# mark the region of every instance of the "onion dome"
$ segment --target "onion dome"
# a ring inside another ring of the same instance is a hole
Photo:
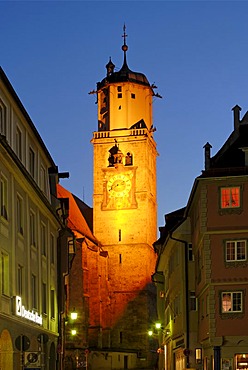
[[[120,70],[116,72],[113,71],[115,67],[111,60],[110,58],[110,60],[106,66],[107,70],[107,75],[102,81],[97,84],[97,88],[99,89],[110,83],[128,82],[132,82],[143,85],[148,86],[150,86],[149,82],[144,74],[130,70],[127,64],[126,53],[128,49],[128,47],[126,44],[126,38],[127,36],[125,32],[125,24],[124,26],[124,34],[123,36],[124,40],[124,44],[122,45],[122,49],[124,53],[124,59],[123,64]]]

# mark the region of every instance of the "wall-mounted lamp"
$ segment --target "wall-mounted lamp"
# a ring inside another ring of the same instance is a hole
[[[160,322],[156,322],[155,324],[155,328],[158,330],[161,329],[161,323]]]
[[[197,363],[201,363],[202,359],[202,349],[200,348],[196,348],[195,351],[195,355],[196,361]]]
[[[78,316],[77,312],[76,312],[75,308],[74,308],[70,315],[70,316],[72,320],[76,320]]]
[[[148,336],[152,336],[153,334],[153,330],[149,330],[148,332]]]
[[[71,331],[71,335],[74,336],[78,333],[77,332],[76,329],[72,329]]]
[[[170,335],[171,333],[170,329],[166,329],[165,332],[166,335]]]

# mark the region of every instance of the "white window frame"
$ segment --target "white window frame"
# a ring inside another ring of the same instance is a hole
[[[241,240],[229,240],[225,242],[225,256],[226,262],[235,262],[246,261],[247,259],[247,241],[245,240],[239,239]],[[235,244],[233,245],[234,251],[234,259],[232,259],[228,258],[228,245],[230,245],[231,244]],[[239,245],[240,243],[244,243],[244,248],[243,246],[244,254],[242,252],[242,255],[244,255],[244,258],[239,258],[238,251],[239,253]]]
[[[241,291],[226,291],[221,293],[221,311],[223,314],[234,313],[242,313],[243,311],[243,292]],[[240,307],[238,310],[236,306],[237,306],[239,303]],[[238,298],[239,302],[235,302]]]

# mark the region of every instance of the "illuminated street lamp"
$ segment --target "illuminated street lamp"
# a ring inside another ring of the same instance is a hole
[[[75,308],[74,308],[70,315],[70,316],[72,320],[76,320],[78,316],[77,312],[76,312]]]
[[[76,329],[72,329],[71,331],[71,335],[74,336],[78,333],[77,332]]]
[[[155,328],[158,330],[162,329],[161,328],[161,323],[160,322],[156,322],[155,324]]]

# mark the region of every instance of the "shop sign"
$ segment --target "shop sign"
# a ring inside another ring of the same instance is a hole
[[[26,309],[24,305],[22,305],[22,298],[18,296],[16,296],[15,299],[15,314],[20,317],[24,318],[37,324],[42,325],[42,316],[32,310],[32,311]]]

